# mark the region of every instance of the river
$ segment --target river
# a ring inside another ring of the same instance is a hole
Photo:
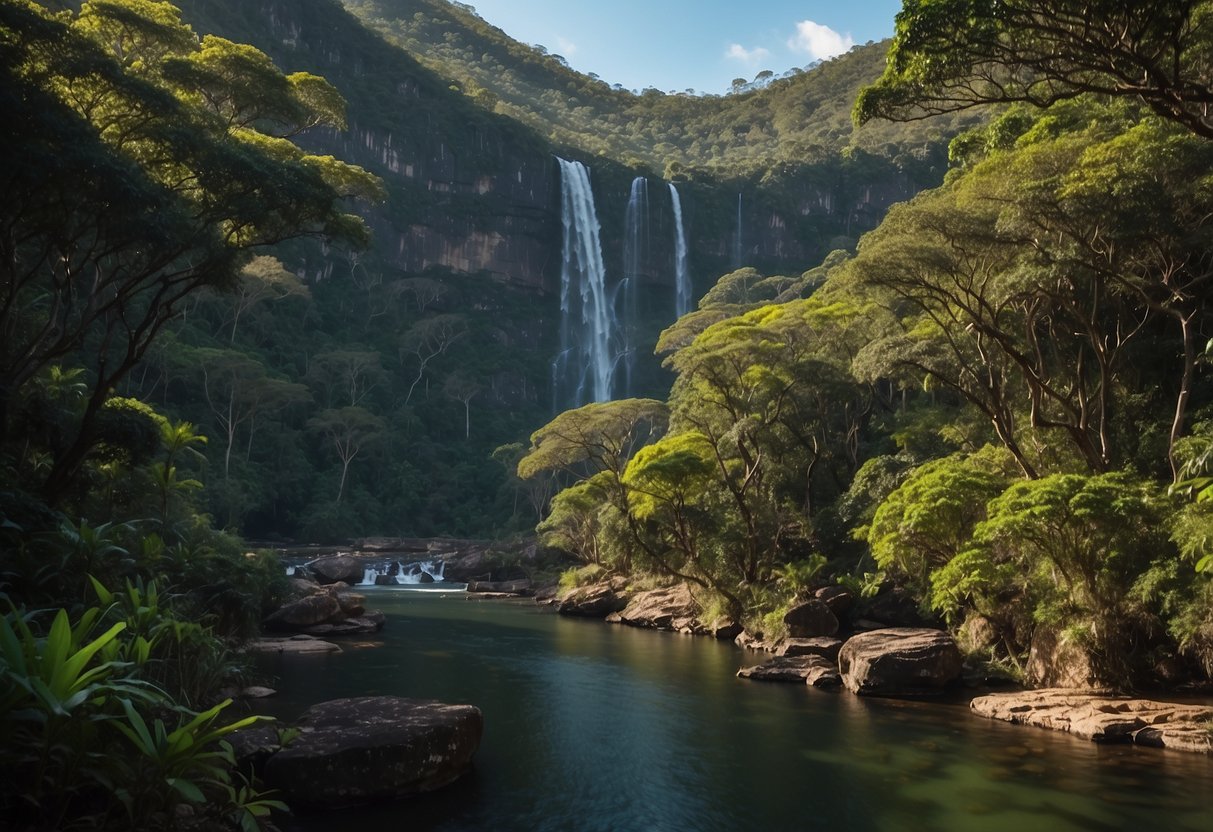
[[[735,669],[764,658],[728,643],[561,617],[527,602],[470,600],[462,594],[371,587],[367,604],[388,614],[386,629],[366,642],[348,641],[342,654],[266,658],[265,670],[276,677],[282,693],[269,707],[288,718],[312,703],[345,696],[396,695],[474,704],[482,709],[486,728],[473,773],[449,788],[393,805],[289,821],[292,830],[566,830],[573,832],[776,830],[1040,832],[1213,829],[1213,758],[1127,746],[1101,746],[1039,729],[1006,725],[975,717],[963,706],[865,698],[793,685],[738,680]]]

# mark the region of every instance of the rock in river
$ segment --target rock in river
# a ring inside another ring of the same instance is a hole
[[[960,681],[963,661],[957,646],[949,634],[941,630],[912,628],[889,628],[862,633],[852,637],[842,647],[839,654],[839,669],[846,687],[854,693],[864,695],[907,696],[937,695]]]
[[[297,723],[301,734],[291,744],[271,755],[264,765],[264,778],[291,806],[328,808],[383,801],[443,787],[468,771],[481,739],[484,721],[478,707],[384,696],[334,700],[311,707]]]
[[[327,593],[320,593],[290,602],[267,617],[264,622],[265,629],[293,632],[341,617],[342,610],[339,598]]]
[[[344,582],[350,585],[361,583],[365,570],[365,565],[363,561],[356,557],[345,555],[338,555],[321,558],[307,565],[322,584],[330,584],[338,582]]]
[[[1132,742],[1139,745],[1167,748],[1205,754],[1213,754],[1213,735],[1208,728],[1213,716],[1213,705],[1179,704],[1113,695],[1087,690],[1054,688],[983,696],[971,701],[971,709],[980,716],[1066,732],[1097,742]]]
[[[751,667],[740,669],[737,673],[738,677],[764,681],[795,682],[816,687],[831,687],[839,685],[841,680],[835,664],[819,655],[808,654],[792,657],[777,657],[766,663]]]

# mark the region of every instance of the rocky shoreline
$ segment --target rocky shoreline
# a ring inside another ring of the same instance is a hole
[[[825,690],[845,690],[855,695],[922,698],[957,694],[974,681],[951,634],[925,620],[896,590],[860,606],[844,587],[828,585],[788,610],[782,622],[788,636],[774,641],[744,630],[738,622],[721,618],[706,620],[692,587],[683,583],[636,592],[623,577],[613,576],[560,592],[553,586],[536,586],[527,576],[495,569],[485,560],[489,547],[477,545],[472,552],[447,551],[444,566],[466,580],[468,600],[526,598],[555,607],[556,613],[635,627],[731,640],[745,648],[772,656],[736,672],[742,679],[799,684]],[[480,712],[472,706],[365,696],[314,705],[293,728],[299,739],[284,747],[277,728],[242,731],[239,755],[301,808],[322,809],[390,799],[443,786],[469,771],[484,726]],[[1183,705],[1075,688],[1046,688],[991,693],[975,691],[968,708],[981,717],[1065,732],[1095,742],[1121,743],[1213,755],[1213,705]],[[369,558],[402,551],[385,543],[383,549],[360,555],[332,554],[315,560],[290,580],[296,597],[265,619],[265,630],[280,633],[249,645],[252,651],[322,655],[343,649],[327,637],[376,632],[385,624],[383,613],[365,608],[366,596],[353,590]],[[434,554],[432,541],[416,541],[412,553]],[[351,777],[332,778],[336,759]]]
[[[601,619],[610,623],[733,640],[741,647],[775,655],[760,663],[737,670],[737,677],[758,681],[793,683],[821,689],[844,689],[860,696],[933,697],[973,690],[970,708],[978,716],[1069,733],[1095,742],[1120,743],[1213,755],[1213,704],[1190,705],[1116,695],[1094,688],[1047,688],[998,692],[981,691],[987,681],[972,673],[951,635],[941,628],[927,626],[913,605],[895,590],[865,606],[862,618],[852,617],[857,605],[845,587],[821,587],[813,596],[789,610],[784,620],[789,637],[773,641],[745,631],[733,621],[702,622],[692,589],[685,584],[639,592],[629,591],[625,578],[612,577],[563,592],[550,601],[560,614]]]

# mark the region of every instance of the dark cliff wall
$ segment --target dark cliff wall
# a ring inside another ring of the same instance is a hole
[[[649,271],[652,281],[668,287],[672,279],[673,231],[669,198],[659,177],[648,171],[632,170],[604,158],[584,159],[575,149],[557,148],[525,126],[482,109],[447,82],[363,26],[334,0],[271,0],[243,5],[224,0],[186,0],[183,5],[197,29],[256,44],[288,71],[305,70],[325,76],[347,97],[348,131],[312,131],[301,139],[306,145],[369,168],[383,178],[390,194],[386,203],[366,212],[377,239],[363,265],[416,274],[436,269],[462,274],[484,274],[513,286],[550,295],[557,287],[560,269],[559,180],[554,154],[583,159],[591,166],[609,274],[620,275],[623,216],[633,175],[650,176],[652,246]],[[742,253],[744,262],[768,272],[796,273],[811,266],[837,244],[853,243],[860,232],[875,225],[891,203],[911,196],[916,188],[894,170],[879,167],[856,173],[836,167],[818,167],[777,182],[680,182],[696,293],[705,292],[715,278],[734,267],[737,193],[742,192]],[[328,254],[309,256],[303,270],[313,279],[341,270]]]

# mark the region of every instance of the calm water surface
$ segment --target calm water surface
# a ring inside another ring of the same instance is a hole
[[[271,707],[288,718],[314,702],[345,696],[396,695],[474,704],[484,712],[485,734],[472,774],[445,790],[389,806],[294,821],[296,830],[662,830],[788,830],[1024,832],[1101,832],[1105,830],[1213,831],[1213,760],[1195,755],[1087,743],[1040,729],[1009,726],[972,716],[965,707],[867,699],[792,685],[736,680],[734,670],[760,658],[730,644],[561,617],[527,603],[467,600],[464,596],[372,587],[367,605],[387,612],[389,622],[372,647],[350,646],[337,656],[268,658],[266,670],[278,677],[282,693]]]

